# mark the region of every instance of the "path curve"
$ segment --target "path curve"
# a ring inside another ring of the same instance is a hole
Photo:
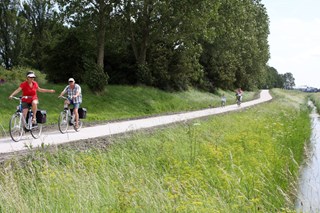
[[[184,121],[228,112],[238,110],[268,101],[272,99],[269,90],[261,90],[260,96],[258,99],[242,103],[240,108],[235,104],[222,107],[213,108],[189,112],[170,115],[166,115],[126,121],[115,122],[97,126],[82,128],[80,132],[76,132],[70,128],[69,132],[65,134],[61,134],[58,130],[47,132],[43,132],[42,136],[38,139],[33,139],[29,133],[23,136],[20,142],[13,142],[10,137],[0,139],[0,154],[9,153],[26,150],[30,147],[36,148],[45,145],[56,145],[86,139],[107,136],[134,131],[134,130],[150,128]]]

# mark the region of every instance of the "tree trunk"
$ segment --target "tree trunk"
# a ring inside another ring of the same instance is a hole
[[[105,42],[106,24],[106,3],[103,1],[105,0],[99,0],[99,14],[97,38],[97,64],[104,68],[104,54]]]

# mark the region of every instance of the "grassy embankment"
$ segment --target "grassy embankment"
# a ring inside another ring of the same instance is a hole
[[[176,93],[168,93],[152,88],[144,87],[122,86],[116,86],[108,85],[106,91],[99,95],[94,94],[84,85],[82,85],[83,95],[83,100],[82,107],[86,107],[88,111],[86,122],[96,122],[101,121],[123,119],[173,112],[186,111],[207,108],[211,106],[215,107],[220,106],[220,94],[224,93],[227,98],[227,104],[235,104],[235,99],[234,92],[230,91],[220,91],[216,94],[206,93],[194,90]],[[40,103],[38,108],[47,110],[47,124],[57,124],[58,116],[63,107],[63,100],[57,98],[66,85],[48,84],[39,84],[40,88],[53,89],[57,90],[55,94],[47,93],[38,93]],[[10,100],[6,98],[19,86],[19,84],[7,83],[0,86],[0,93],[4,99],[0,103],[0,107],[1,119],[0,123],[7,129],[11,115],[13,114],[18,104],[17,100]],[[244,102],[256,98],[256,92],[245,92]]]
[[[296,183],[300,163],[303,159],[304,144],[309,140],[311,127],[304,95],[300,93],[274,90],[274,101],[239,112],[230,113],[155,130],[151,134],[147,132],[138,133],[132,136],[109,139],[114,143],[107,150],[95,149],[94,148],[83,151],[72,149],[61,149],[53,153],[38,151],[20,161],[13,159],[5,163],[0,170],[0,211],[5,212],[259,212],[293,212]]]

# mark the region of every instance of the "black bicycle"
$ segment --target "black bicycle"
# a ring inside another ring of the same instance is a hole
[[[58,123],[59,131],[63,134],[67,132],[69,125],[72,126],[73,126],[74,130],[78,132],[82,127],[83,123],[81,120],[80,112],[79,114],[78,125],[75,125],[75,116],[73,112],[73,109],[65,108],[64,109],[64,110],[60,112],[59,118],[58,119]],[[62,97],[59,97],[67,100],[68,98],[61,96]],[[79,109],[80,111],[80,108]]]
[[[32,122],[33,113],[30,106],[26,118],[24,118],[22,111],[22,98],[28,98],[28,96],[24,96],[19,98],[15,97],[11,97],[14,98],[12,99],[19,100],[19,104],[16,111],[12,116],[10,120],[9,127],[9,132],[11,137],[13,141],[18,142],[21,138],[24,132],[31,132],[32,137],[36,139],[39,138],[42,132],[42,124],[37,122],[38,123],[34,124]]]

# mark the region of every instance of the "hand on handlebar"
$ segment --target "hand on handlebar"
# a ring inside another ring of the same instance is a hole
[[[9,95],[9,99],[13,100],[12,99],[20,100],[22,97],[20,98],[17,97],[11,95],[10,97]],[[23,97],[25,97],[24,95]]]
[[[58,98],[67,99],[68,99],[68,98],[62,95],[59,95]]]

